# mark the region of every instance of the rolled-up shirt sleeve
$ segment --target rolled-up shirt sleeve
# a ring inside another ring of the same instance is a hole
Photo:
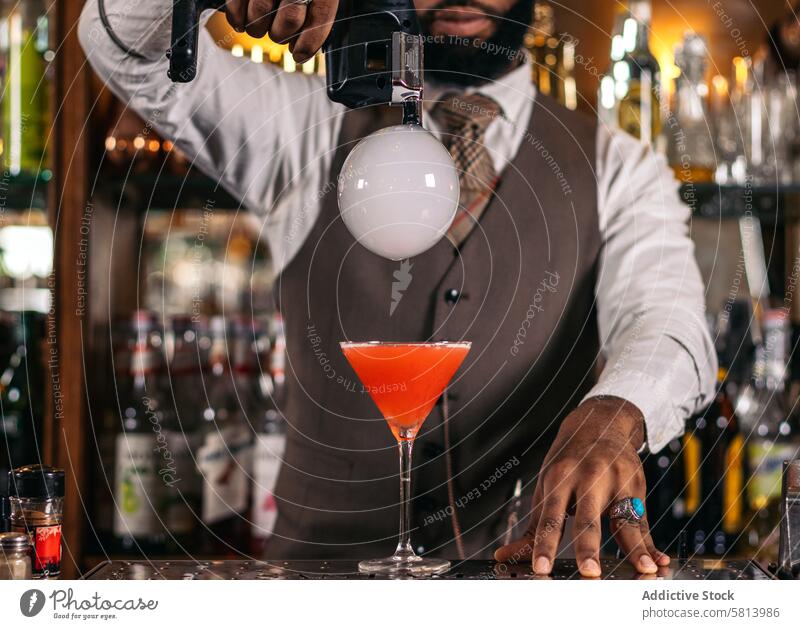
[[[86,0],[79,24],[79,37],[89,63],[108,87],[128,106],[135,110],[146,122],[188,154],[198,168],[217,181],[247,207],[266,217],[263,229],[278,267],[290,259],[315,221],[318,208],[314,195],[326,182],[345,108],[327,99],[324,80],[321,76],[282,72],[270,64],[257,64],[220,48],[205,28],[200,29],[197,76],[191,83],[172,83],[167,76],[172,0],[103,0],[107,21],[118,41],[114,41],[101,17],[98,0]],[[204,25],[213,12],[205,11],[203,15]],[[284,237],[291,229],[292,239]]]
[[[689,209],[678,197],[678,184],[663,158],[628,135],[600,126],[598,133],[598,156],[597,163],[599,219],[603,242],[596,285],[597,312],[605,365],[598,381],[586,398],[602,395],[616,396],[628,400],[640,409],[645,418],[648,448],[655,453],[682,433],[686,419],[711,401],[715,390],[716,356],[706,321],[704,287],[694,255],[694,246],[688,232]]]

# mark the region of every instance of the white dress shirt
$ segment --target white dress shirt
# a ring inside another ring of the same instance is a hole
[[[284,72],[267,64],[255,64],[219,48],[204,28],[200,37],[198,77],[190,84],[172,84],[166,74],[172,0],[105,0],[106,13],[117,37],[146,58],[137,59],[124,53],[110,38],[100,20],[97,0],[88,0],[81,16],[79,34],[90,64],[111,89],[161,134],[171,139],[205,171],[247,207],[264,217],[263,231],[278,270],[287,264],[298,251],[320,212],[320,201],[327,186],[345,108],[327,99],[323,77]],[[704,289],[688,232],[689,209],[679,200],[677,183],[663,158],[631,137],[600,125],[597,133],[596,180],[585,185],[597,185],[599,227],[603,243],[595,292],[599,329],[606,366],[589,396],[612,395],[629,400],[645,414],[648,447],[654,452],[682,433],[685,419],[712,400],[717,359],[705,321]],[[484,139],[499,174],[515,156],[527,130],[527,125],[536,95],[529,60],[495,82],[475,89],[499,102],[505,116],[492,121]],[[426,98],[430,101],[447,88],[426,85]],[[427,115],[424,125],[436,135],[436,123]]]

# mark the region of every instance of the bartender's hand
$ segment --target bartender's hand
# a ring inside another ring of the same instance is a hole
[[[261,38],[268,34],[273,41],[288,44],[296,62],[301,63],[311,58],[321,47],[330,32],[338,6],[338,0],[313,0],[307,4],[298,3],[294,0],[227,0],[225,9],[228,22],[239,32],[245,32],[254,38]]]
[[[531,525],[523,538],[498,549],[495,554],[495,560],[506,562],[533,561],[533,570],[538,574],[550,573],[568,513],[574,513],[574,551],[581,576],[600,577],[599,551],[601,542],[601,520],[612,503],[626,497],[645,498],[646,484],[638,452],[645,439],[644,419],[637,407],[622,399],[611,396],[591,398],[582,404],[565,419],[545,459],[534,494]],[[611,526],[616,541],[629,562],[642,574],[656,573],[658,566],[669,565],[669,557],[656,549],[650,535],[645,514],[640,526],[613,519]]]

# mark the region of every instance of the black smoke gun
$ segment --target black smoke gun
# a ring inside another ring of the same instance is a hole
[[[395,104],[418,109],[421,99],[423,79],[423,42],[413,0],[340,0],[336,17],[328,38],[323,46],[326,68],[327,94],[331,100],[352,108],[383,104]],[[224,10],[225,0],[173,0],[171,45],[167,55],[170,61],[168,75],[172,81],[184,83],[192,81],[197,73],[198,44],[201,12],[208,9]]]
[[[196,77],[200,23],[200,17],[203,11],[211,9],[222,11],[225,6],[225,0],[173,0],[173,8],[171,32],[171,45],[166,54],[169,60],[168,76],[173,82],[186,83],[191,82]]]

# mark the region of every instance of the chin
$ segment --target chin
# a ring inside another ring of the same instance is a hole
[[[519,63],[524,36],[527,31],[534,0],[517,0],[510,10],[499,18],[492,18],[485,14],[471,20],[453,24],[453,20],[422,19],[423,32],[428,36],[425,43],[425,62],[426,80],[464,86],[478,85],[498,78]]]

